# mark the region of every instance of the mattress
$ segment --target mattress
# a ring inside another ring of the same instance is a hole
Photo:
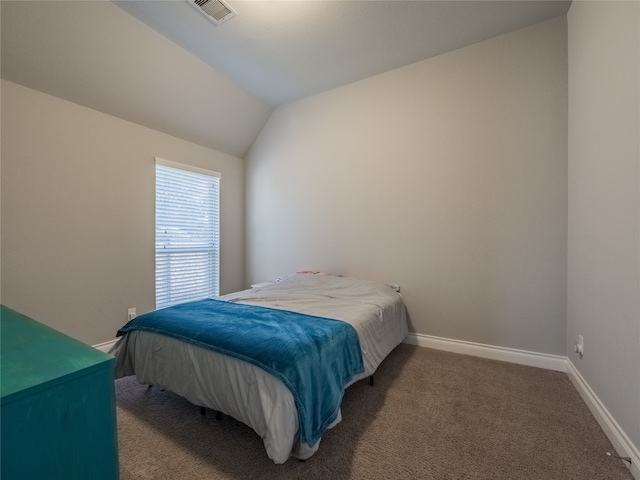
[[[250,363],[160,334],[141,331],[132,331],[123,336],[110,351],[116,358],[116,377],[135,375],[139,382],[167,389],[185,398],[195,405],[207,407],[231,416],[251,427],[262,438],[267,455],[276,463],[284,463],[291,456],[301,459],[310,458],[317,450],[321,440],[310,446],[300,441],[297,409],[291,393],[281,380]],[[352,325],[358,334],[365,368],[363,373],[353,378],[351,383],[372,375],[383,360],[407,335],[406,310],[400,294],[393,288],[383,283],[331,275],[311,274],[294,274],[278,282],[269,282],[254,286],[250,289],[218,297],[222,300],[285,310],[344,321]],[[331,428],[341,421],[340,413]]]

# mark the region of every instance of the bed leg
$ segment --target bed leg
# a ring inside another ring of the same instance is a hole
[[[200,411],[201,415],[205,415],[206,411],[206,408],[204,407],[200,407]]]
[[[370,386],[374,386],[374,377],[372,374],[369,378],[369,384]]]
[[[222,419],[222,415],[220,411],[216,411],[216,420],[220,421]]]

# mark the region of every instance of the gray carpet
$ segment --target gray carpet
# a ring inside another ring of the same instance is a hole
[[[509,479],[579,480],[633,479],[621,461],[605,454],[614,449],[566,375],[562,373],[405,345],[400,345],[379,367],[373,388],[365,379],[348,388],[343,404],[343,421],[325,435],[318,452],[304,463],[291,459],[283,465],[276,465],[267,457],[261,439],[250,429],[227,415],[217,421],[212,411],[202,416],[199,409],[173,394],[156,388],[149,390],[131,377],[116,381],[121,479],[306,479],[434,479]]]

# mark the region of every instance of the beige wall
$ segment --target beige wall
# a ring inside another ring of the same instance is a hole
[[[574,1],[568,13],[569,97],[569,138],[568,299],[568,327],[567,350],[570,359],[615,419],[635,444],[640,447],[640,121],[640,2],[592,2]],[[584,335],[585,353],[582,359],[571,350],[579,335]]]
[[[243,160],[2,80],[1,105],[2,124],[1,231],[2,303],[88,343],[94,344],[112,340],[118,328],[126,322],[127,308],[136,307],[139,314],[155,307],[154,254],[155,156],[221,171],[221,292],[225,293],[243,288],[244,195]]]
[[[276,109],[247,156],[247,281],[256,282],[303,269],[319,269],[342,274],[374,278],[400,284],[411,318],[410,329],[417,333],[547,353],[565,355],[566,341],[567,92],[566,21],[563,17],[374,77]]]

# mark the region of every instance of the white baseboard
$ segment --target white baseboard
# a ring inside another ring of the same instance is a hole
[[[106,353],[108,353],[108,352],[113,345],[117,342],[117,339],[115,339],[110,341],[101,343],[99,344],[93,345],[93,347]]]
[[[566,372],[567,357],[502,347],[488,345],[470,342],[414,333],[411,333],[405,338],[404,343],[434,349],[486,358],[557,371]]]
[[[631,465],[627,462],[620,460],[624,465],[629,468],[635,479],[640,480],[640,452],[623,430],[611,415],[607,409],[594,392],[569,358],[567,361],[567,372],[570,379],[591,411],[594,416],[614,447],[618,455],[622,457],[629,457],[632,461]]]

